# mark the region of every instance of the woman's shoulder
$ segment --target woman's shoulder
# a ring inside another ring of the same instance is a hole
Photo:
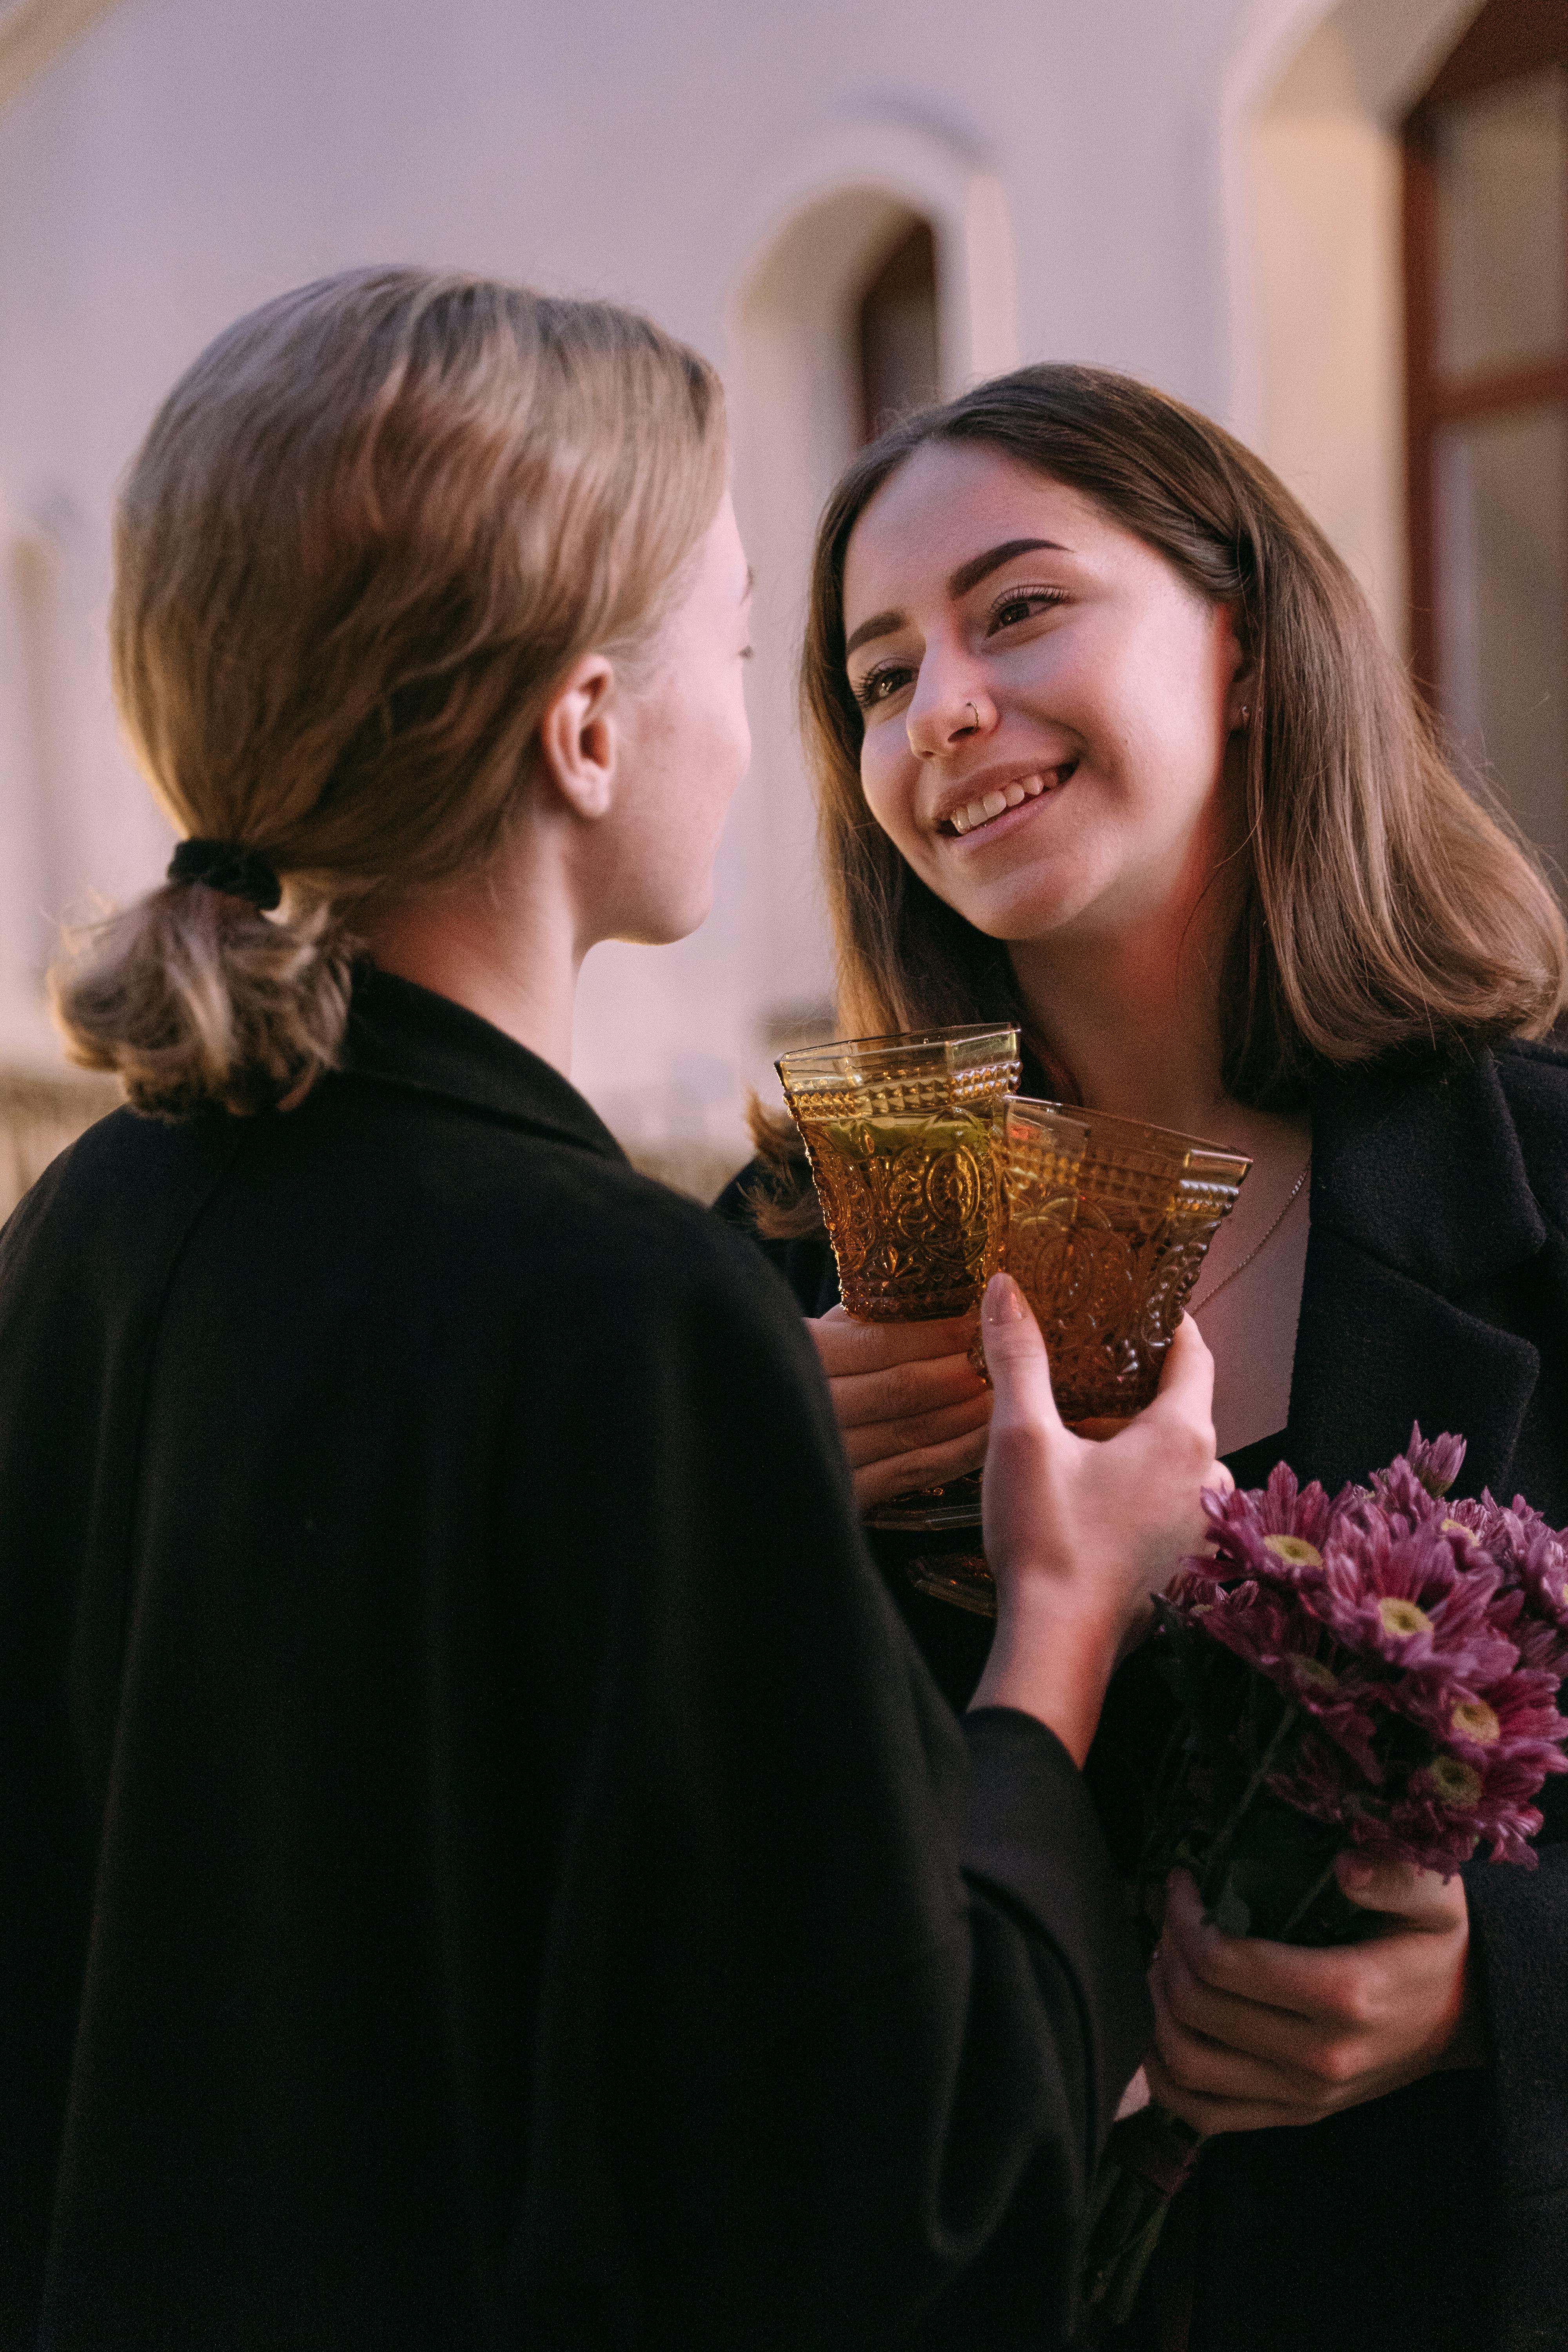
[[[1542,1040],[1509,1039],[1492,1049],[1498,1077],[1518,1139],[1531,1190],[1544,1213],[1562,1232],[1568,1232],[1568,1045],[1552,1038]]]

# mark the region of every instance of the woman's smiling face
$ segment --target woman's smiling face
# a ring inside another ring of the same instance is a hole
[[[1114,936],[1194,898],[1234,840],[1236,813],[1223,789],[1226,747],[1247,692],[1229,611],[1201,599],[1165,560],[1089,499],[984,445],[926,443],[885,482],[857,521],[846,552],[844,594],[847,675],[865,718],[860,774],[868,809],[923,881],[984,933],[1008,941]]]

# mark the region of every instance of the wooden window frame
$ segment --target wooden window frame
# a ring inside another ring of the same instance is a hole
[[[1509,81],[1553,62],[1568,66],[1568,16],[1562,0],[1489,0],[1403,125],[1403,201],[1405,321],[1405,377],[1410,641],[1413,673],[1423,692],[1435,703],[1438,696],[1437,593],[1434,486],[1436,436],[1450,422],[1558,403],[1568,408],[1568,352],[1539,362],[1445,379],[1436,365],[1437,279],[1435,137],[1436,110],[1450,101]]]

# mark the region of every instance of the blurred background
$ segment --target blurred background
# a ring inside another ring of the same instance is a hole
[[[445,264],[640,305],[720,364],[731,403],[738,509],[756,572],[755,761],[724,841],[715,914],[679,949],[600,948],[585,967],[574,1075],[642,1164],[707,1192],[743,1158],[742,1097],[788,1044],[835,1034],[830,957],[813,867],[812,812],[793,727],[792,677],[812,521],[838,467],[886,415],[1028,359],[1082,359],[1134,372],[1225,420],[1276,466],[1349,560],[1469,760],[1551,857],[1568,865],[1568,4],[1564,0],[0,0],[0,1210],[114,1090],[65,1070],[40,992],[60,917],[150,886],[170,842],[119,740],[106,675],[110,514],[117,481],[163,391],[226,320],[294,282],[365,260]]]

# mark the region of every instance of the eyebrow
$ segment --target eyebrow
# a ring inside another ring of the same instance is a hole
[[[1045,539],[1025,538],[1005,541],[967,561],[951,574],[946,584],[949,598],[956,602],[998,569],[1019,555],[1040,550],[1071,553],[1063,544]],[[845,646],[846,660],[865,643],[890,634],[904,625],[904,615],[894,609],[872,616],[855,631]]]

